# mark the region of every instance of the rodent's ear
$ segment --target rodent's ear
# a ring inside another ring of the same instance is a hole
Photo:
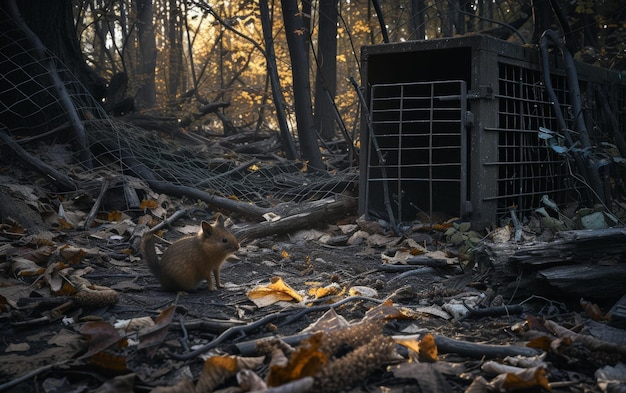
[[[213,228],[208,222],[203,220],[201,223],[201,226],[202,232],[208,236],[210,236],[211,232],[212,232]]]
[[[218,213],[216,219],[216,224],[220,226],[220,227],[224,227],[224,217],[223,215]]]

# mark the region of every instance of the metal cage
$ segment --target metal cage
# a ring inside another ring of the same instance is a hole
[[[366,46],[361,49],[362,80],[369,106],[361,128],[362,149],[359,200],[359,211],[370,216],[407,222],[415,219],[457,217],[469,220],[479,228],[499,223],[500,218],[508,217],[512,208],[521,216],[527,216],[540,205],[540,199],[545,195],[562,205],[574,200],[585,203],[588,190],[570,159],[550,146],[539,130],[559,131],[553,104],[546,93],[537,50],[481,35],[467,37]],[[626,85],[620,74],[580,63],[577,67],[580,89],[584,96],[587,120],[594,124],[590,129],[594,143],[612,142],[606,113],[596,98],[599,91],[606,96],[618,123],[619,133],[626,134]],[[559,55],[551,55],[551,82],[564,114],[571,114],[571,107],[563,63]],[[573,118],[566,118],[569,128],[573,128]]]

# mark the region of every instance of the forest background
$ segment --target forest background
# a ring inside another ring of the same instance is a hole
[[[359,50],[364,45],[455,36],[480,32],[522,44],[536,44],[545,29],[553,28],[565,36],[569,48],[577,59],[610,69],[623,70],[626,64],[626,6],[619,0],[596,1],[582,0],[569,1],[443,0],[387,0],[382,2],[362,0],[303,0],[218,2],[166,0],[131,0],[115,1],[90,0],[73,2],[76,35],[88,65],[110,88],[117,77],[124,82],[121,96],[132,98],[136,110],[155,111],[191,121],[192,125],[214,131],[230,132],[234,129],[265,130],[281,130],[283,135],[313,129],[326,141],[336,136],[338,118],[350,129],[358,128],[358,97],[348,78],[359,80],[360,67]],[[195,119],[190,116],[210,103],[219,103],[216,115]],[[298,106],[305,114],[298,117]]]

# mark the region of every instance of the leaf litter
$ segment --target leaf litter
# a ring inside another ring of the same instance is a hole
[[[416,224],[401,236],[389,235],[383,226],[352,216],[293,233],[248,240],[222,270],[225,289],[212,293],[201,287],[188,293],[163,292],[135,250],[141,226],[153,225],[182,207],[188,212],[181,221],[161,232],[172,241],[189,232],[208,213],[184,206],[190,201],[153,194],[155,203],[146,203],[143,212],[132,217],[114,210],[98,216],[96,228],[84,232],[76,228],[84,213],[76,205],[66,204],[56,224],[36,234],[27,234],[17,222],[2,223],[0,242],[1,275],[0,302],[4,349],[0,355],[0,389],[14,391],[222,392],[247,391],[288,392],[389,391],[478,392],[501,391],[604,391],[624,384],[625,330],[609,325],[608,304],[601,305],[585,300],[537,297],[509,306],[472,258],[458,252],[462,246],[474,246],[483,240],[464,223]],[[21,188],[30,205],[48,205],[45,194],[33,188]],[[498,308],[498,314],[474,316],[473,310]],[[506,229],[495,231],[507,241]],[[232,216],[233,221],[244,224],[242,217]]]

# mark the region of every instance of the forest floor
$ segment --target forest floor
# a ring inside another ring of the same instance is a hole
[[[268,383],[278,392],[334,391],[359,392],[460,392],[515,391],[604,392],[607,385],[625,375],[626,332],[598,320],[574,298],[533,297],[512,303],[496,293],[488,274],[470,263],[459,262],[458,249],[447,242],[444,226],[437,229],[417,223],[397,237],[349,212],[341,219],[284,234],[243,241],[239,252],[222,266],[222,289],[210,292],[204,283],[195,291],[176,293],[163,291],[136,250],[137,232],[142,215],[110,217],[89,230],[78,230],[58,219],[38,233],[20,233],[19,224],[3,221],[0,236],[0,324],[3,334],[0,346],[0,389],[15,392],[146,392],[158,387],[159,392],[263,391]],[[206,209],[189,209],[189,213],[166,230],[163,237],[171,242],[198,229],[200,220],[212,218]],[[446,263],[436,266],[406,264],[407,258],[421,254]],[[467,313],[467,308],[493,310],[491,317]],[[18,178],[4,172],[2,177],[14,181],[13,190],[29,176]],[[172,197],[172,212],[189,202]],[[235,227],[251,223],[235,215],[230,218]],[[602,316],[615,303],[598,304]],[[35,190],[37,182],[31,177],[28,186]],[[272,338],[260,347],[255,341]],[[46,191],[36,190],[32,195],[44,195]],[[35,197],[29,203],[43,203]],[[252,297],[262,291],[266,296]]]

